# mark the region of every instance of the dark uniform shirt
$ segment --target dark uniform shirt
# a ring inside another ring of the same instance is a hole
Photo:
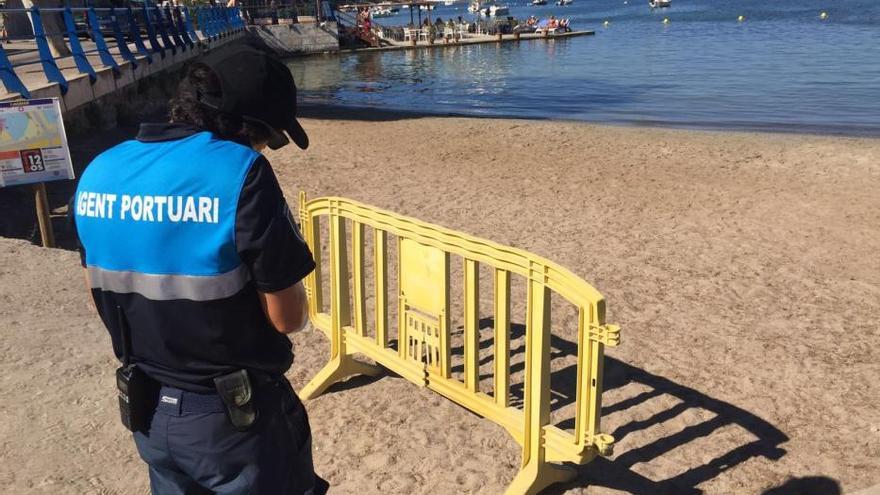
[[[131,328],[133,358],[146,373],[164,384],[196,392],[213,392],[213,378],[242,368],[282,375],[291,366],[293,357],[290,339],[275,330],[266,317],[256,291],[273,292],[293,286],[315,268],[313,259],[294,222],[272,169],[264,156],[242,145],[223,140],[191,126],[179,124],[143,124],[136,140],[125,142],[101,154],[85,169],[72,203],[83,263],[89,272],[94,300],[111,337],[116,357],[122,357],[122,342],[116,307],[123,309]]]

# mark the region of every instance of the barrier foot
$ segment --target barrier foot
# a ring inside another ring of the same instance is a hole
[[[533,495],[538,493],[547,487],[553,484],[567,482],[573,480],[577,474],[576,470],[572,467],[560,464],[541,462],[530,462],[521,469],[505,492],[505,495]]]
[[[357,361],[352,356],[346,356],[343,358],[336,358],[327,363],[304,388],[300,391],[299,395],[302,400],[308,400],[316,397],[322,394],[331,385],[342,380],[347,377],[357,375],[377,376],[383,373],[383,369],[381,367]]]

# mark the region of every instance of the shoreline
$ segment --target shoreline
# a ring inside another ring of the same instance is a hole
[[[461,112],[435,112],[388,108],[378,108],[338,103],[322,103],[306,102],[298,105],[298,114],[301,118],[318,120],[389,121],[409,119],[436,118],[503,120],[528,121],[549,123],[584,124],[589,126],[632,129],[661,129],[714,133],[761,134],[864,139],[880,139],[880,122],[875,129],[846,129],[805,124],[744,124],[714,125],[710,123],[679,123],[671,121],[619,121],[571,119],[550,117],[491,114],[476,114]]]

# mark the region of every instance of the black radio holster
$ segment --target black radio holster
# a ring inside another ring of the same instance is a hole
[[[138,431],[144,433],[148,432],[159,394],[159,384],[131,362],[131,330],[121,308],[117,306],[117,313],[123,344],[123,365],[116,370],[116,378],[121,421],[126,428],[133,432]]]
[[[253,426],[259,416],[254,395],[254,389],[248,374],[246,370],[240,370],[229,374],[214,378],[215,387],[225,406],[228,418],[235,428],[240,431],[247,431]]]
[[[123,425],[132,432],[138,431],[147,434],[156,405],[159,389],[158,384],[134,364],[120,367],[116,371],[116,376],[120,414]]]

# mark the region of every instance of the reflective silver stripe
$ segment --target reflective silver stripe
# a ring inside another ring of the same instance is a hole
[[[219,275],[203,276],[155,274],[107,270],[94,266],[88,266],[91,287],[119,293],[137,293],[151,300],[167,300],[184,299],[196,301],[204,301],[221,299],[233,296],[244,287],[251,275],[243,264],[230,271]]]

